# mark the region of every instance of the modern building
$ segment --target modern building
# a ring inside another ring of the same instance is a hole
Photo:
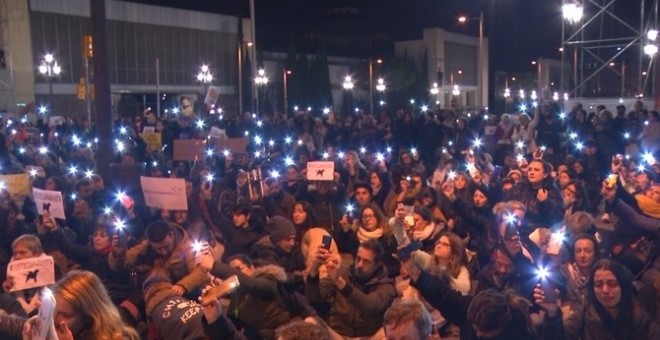
[[[240,36],[251,37],[249,21],[238,17],[111,0],[105,0],[107,24],[106,23],[109,75],[114,109],[123,95],[134,94],[139,104],[155,101],[157,88],[162,98],[174,97],[172,104],[181,94],[200,99],[207,85],[218,86],[220,94],[217,105],[229,108],[237,107],[238,50],[251,54],[246,41],[241,41]],[[50,105],[63,114],[85,116],[85,101],[78,98],[76,91],[84,81],[86,72],[83,50],[83,35],[91,35],[90,1],[72,0],[0,0],[0,109],[18,111],[32,103]],[[209,84],[203,84],[196,79],[203,64],[208,65],[214,79]],[[41,65],[54,66],[55,61],[62,71],[42,74],[38,71]],[[48,64],[44,59],[46,54],[52,54],[54,60]],[[88,60],[93,67],[93,57]],[[93,79],[93,70],[88,76]]]
[[[437,95],[430,95],[429,100],[438,102],[441,107],[479,108],[488,106],[488,76],[489,72],[488,49],[488,39],[483,37],[481,48],[477,37],[454,33],[438,28],[428,28],[423,30],[422,38],[418,40],[395,42],[395,56],[411,58],[419,68],[428,70],[428,84],[430,90],[436,82],[439,90]],[[421,64],[428,63],[425,67]]]

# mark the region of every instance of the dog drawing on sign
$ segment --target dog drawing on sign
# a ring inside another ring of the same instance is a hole
[[[49,211],[51,204],[50,202],[44,202],[42,206],[43,213],[47,213],[50,214],[50,209]]]
[[[322,177],[324,173],[325,169],[319,169],[318,171],[317,169],[316,176],[318,177]]]
[[[26,273],[25,274],[26,278],[25,283],[32,279],[36,284],[37,280],[37,276],[39,271],[38,269],[33,270],[35,271],[30,271]]]

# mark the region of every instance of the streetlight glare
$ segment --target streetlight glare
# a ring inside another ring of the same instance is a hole
[[[464,23],[467,22],[467,17],[465,16],[461,16],[458,18],[458,22],[460,23]]]
[[[655,41],[657,39],[659,31],[655,29],[652,29],[647,32],[647,38],[650,40]]]
[[[54,56],[52,54],[48,53],[44,56],[44,60],[48,63],[49,63],[53,62],[54,58]]]
[[[644,46],[644,53],[650,57],[653,57],[658,51],[658,46],[653,44],[648,44]]]
[[[571,23],[577,23],[581,21],[583,14],[583,8],[580,4],[576,3],[569,3],[571,4],[566,4],[562,6],[562,13],[564,19]]]

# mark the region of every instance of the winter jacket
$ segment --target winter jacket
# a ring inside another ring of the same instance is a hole
[[[468,309],[474,297],[469,295],[465,296],[454,290],[444,281],[438,277],[422,271],[418,279],[412,282],[412,286],[418,290],[424,298],[435,308],[439,310],[448,322],[453,323],[459,326],[461,330],[460,339],[479,339],[474,328],[469,322],[467,316]],[[489,339],[503,340],[508,339],[537,339],[538,337],[528,331],[524,321],[514,317],[509,326],[505,328],[503,332],[495,337]],[[564,339],[561,314],[551,318],[546,316],[541,327],[541,333],[548,339]]]
[[[316,314],[302,297],[285,289],[283,284],[286,280],[286,274],[281,267],[270,265],[257,268],[252,276],[248,276],[224,263],[216,261],[210,273],[224,279],[234,274],[238,277],[240,284],[237,300],[233,300],[229,308],[228,314],[232,313],[241,320],[244,324],[257,330],[261,338],[274,339],[276,329],[290,321],[293,317],[298,316],[305,318]]]
[[[19,340],[23,339],[22,334],[23,326],[26,320],[26,318],[10,315],[0,315],[0,339],[7,340]]]
[[[343,336],[354,337],[371,336],[382,327],[384,313],[390,306],[396,296],[396,292],[393,279],[388,278],[387,269],[383,266],[367,280],[361,281],[351,273],[346,280],[347,285],[340,291],[330,279],[321,279],[317,276],[308,276],[305,287],[306,296],[314,303],[329,302],[331,306],[327,322],[330,327]]]
[[[503,201],[514,200],[521,201],[526,208],[525,219],[530,228],[529,233],[538,227],[544,227],[549,228],[562,221],[564,217],[564,210],[563,201],[559,190],[554,182],[547,177],[545,181],[542,185],[548,192],[548,196],[546,200],[542,202],[536,198],[538,190],[533,188],[528,181],[522,181],[515,185],[512,189],[505,193]]]
[[[258,228],[251,225],[245,228],[241,228],[230,225],[221,229],[227,241],[226,245],[225,258],[238,254],[249,254],[253,245],[264,235],[256,229]]]
[[[592,304],[581,306],[580,310],[573,312],[564,322],[564,327],[566,335],[566,339],[595,340],[611,340],[619,339],[606,328]],[[660,334],[658,331],[658,325],[654,322],[645,314],[640,306],[635,304],[633,314],[633,325],[629,328],[634,334],[628,334],[627,339],[651,339],[655,340],[660,339]]]
[[[188,293],[202,286],[209,278],[203,270],[195,265],[195,256],[193,248],[193,243],[184,229],[176,224],[170,222],[170,226],[174,234],[174,249],[167,258],[163,258],[152,250],[148,240],[144,240],[137,245],[129,249],[123,256],[118,258],[111,252],[108,257],[108,262],[112,270],[117,271],[124,269],[135,269],[141,274],[145,274],[155,267],[159,267],[168,271],[172,283],[184,287]]]
[[[296,271],[301,271],[305,269],[299,246],[294,246],[292,253],[286,253],[273,244],[269,235],[266,235],[253,245],[250,256],[257,266],[269,265],[276,265],[282,267],[288,275]]]
[[[376,240],[381,244],[385,253],[383,261],[389,276],[393,278],[399,275],[400,271],[400,262],[395,258],[398,248],[397,240],[393,234],[384,234]],[[333,238],[337,243],[340,253],[345,254],[356,255],[360,242],[356,231],[350,230],[348,232],[344,232],[340,227],[333,234]]]

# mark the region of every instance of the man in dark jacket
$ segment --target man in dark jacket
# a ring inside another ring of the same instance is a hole
[[[294,273],[304,271],[304,265],[300,249],[300,245],[296,245],[296,231],[292,222],[285,218],[278,216],[274,216],[268,220],[267,226],[269,233],[252,246],[251,259],[255,262],[257,266],[269,265],[276,265],[284,268],[287,274],[287,281],[293,280]],[[297,275],[301,283],[302,281],[302,275]]]
[[[383,317],[384,313],[394,300],[396,293],[392,279],[388,277],[387,270],[383,264],[384,250],[377,240],[368,240],[360,244],[355,259],[355,263],[348,275],[340,275],[341,257],[337,254],[333,254],[324,248],[319,246],[313,256],[315,260],[309,270],[305,288],[306,294],[310,301],[316,303],[329,301],[331,305],[327,322],[332,331],[346,337],[368,337],[382,331]],[[324,263],[327,270],[327,277],[320,279],[319,269]]]

